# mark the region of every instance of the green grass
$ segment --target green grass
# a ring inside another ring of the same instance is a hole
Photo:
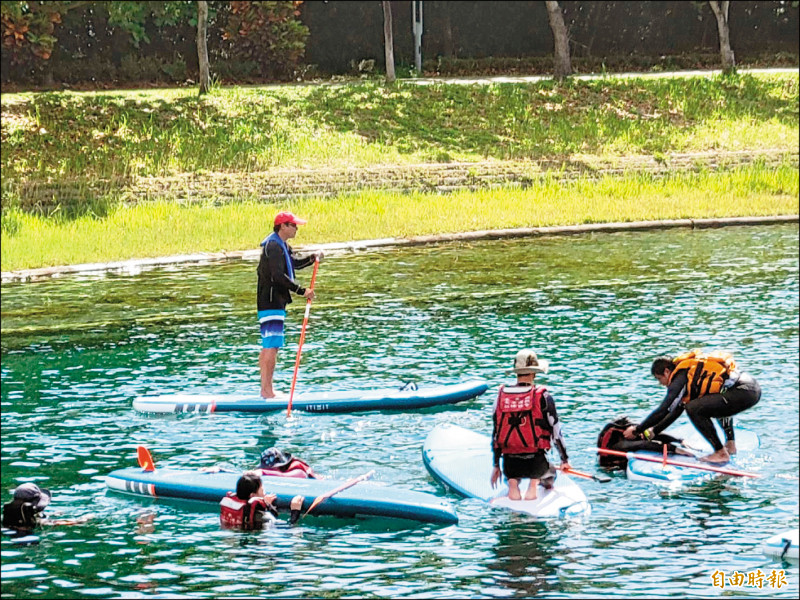
[[[391,88],[376,82],[335,85],[223,88],[200,100],[194,90],[26,93],[2,95],[2,169],[5,195],[22,181],[119,178],[108,186],[123,186],[127,177],[166,175],[203,170],[249,172],[278,167],[360,166],[422,162],[470,161],[487,159],[562,158],[578,155],[615,156],[699,151],[777,148],[796,151],[798,135],[798,73],[704,77],[609,79],[583,81],[463,85],[399,83]]]
[[[663,219],[794,214],[798,212],[798,170],[790,165],[771,168],[756,164],[727,171],[676,173],[664,179],[645,174],[563,181],[551,176],[526,189],[512,188],[442,195],[421,193],[408,195],[369,191],[330,199],[306,199],[280,205],[264,204],[254,199],[216,207],[158,202],[114,208],[103,218],[85,216],[77,219],[45,218],[16,211],[5,211],[2,238],[2,271],[53,265],[116,260],[205,251],[253,249],[271,229],[271,221],[276,211],[287,208],[309,219],[296,240],[297,245],[499,228]]]

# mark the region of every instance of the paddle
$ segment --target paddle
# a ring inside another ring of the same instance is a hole
[[[295,389],[299,367],[301,358],[302,348],[304,341],[312,300],[308,297],[300,336],[298,349],[295,362],[293,378],[290,390],[290,394],[287,409],[287,418],[291,418],[291,412],[293,397]],[[309,289],[313,291],[319,265],[319,257],[315,258],[314,267],[310,284]]]
[[[139,466],[146,471],[150,472],[155,470],[154,462],[150,453],[146,447],[142,446],[137,446],[137,457]]]
[[[598,453],[607,454],[625,457],[630,460],[635,459],[659,463],[688,468],[708,471],[735,476],[758,478],[762,476],[757,473],[753,473],[718,467],[696,463],[690,463],[674,460],[667,460],[662,458],[608,449],[600,448],[596,448]]]
[[[597,482],[604,483],[610,482],[611,478],[607,476],[603,475],[596,475],[589,473],[578,471],[571,468],[566,469],[559,467],[559,469],[566,474],[593,480]]]
[[[349,480],[335,489],[316,497],[308,509],[304,514],[303,517],[307,516],[311,511],[313,509],[325,500],[355,485],[360,482],[370,478],[376,471],[372,470],[358,477]]]

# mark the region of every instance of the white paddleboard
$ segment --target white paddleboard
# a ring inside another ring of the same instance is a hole
[[[494,507],[525,513],[538,518],[548,518],[569,517],[590,512],[590,506],[583,491],[573,480],[562,473],[557,475],[554,487],[550,491],[538,486],[538,499],[529,501],[515,501],[507,499],[508,489],[505,480],[492,490],[490,479],[493,463],[490,436],[452,424],[443,424],[433,429],[426,438],[423,449],[423,460],[430,473],[447,487],[464,496],[480,499]],[[523,480],[520,485],[523,494],[527,489],[529,480]]]
[[[798,547],[800,544],[800,531],[793,529],[777,534],[767,539],[763,545],[763,553],[768,556],[780,559],[789,559],[798,560]]]

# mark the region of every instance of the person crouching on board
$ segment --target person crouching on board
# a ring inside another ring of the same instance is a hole
[[[223,528],[249,530],[260,529],[275,522],[279,513],[274,504],[277,497],[274,493],[265,494],[261,477],[257,472],[247,471],[237,481],[236,491],[227,493],[220,503],[220,523]],[[304,498],[301,494],[293,498],[290,505],[290,523],[295,524],[299,518]]]
[[[33,483],[23,483],[16,488],[13,493],[13,500],[3,506],[2,527],[12,530],[19,535],[29,534],[39,525],[76,525],[84,523],[90,519],[92,515],[86,515],[73,519],[49,519],[43,513],[44,509],[50,504],[52,497],[50,491]]]
[[[533,385],[537,373],[547,373],[549,362],[538,358],[533,350],[523,349],[518,352],[515,358],[513,371],[517,374],[516,386],[501,386],[493,410],[493,425],[492,444],[494,464],[490,480],[494,489],[501,475],[500,458],[503,458],[503,472],[508,480],[508,498],[513,501],[523,499],[519,486],[521,479],[530,478],[530,484],[524,496],[524,500],[535,500],[537,496],[537,487],[540,481],[545,489],[552,489],[555,478],[555,471],[548,462],[546,454],[553,442],[561,455],[561,469],[569,469],[568,457],[552,395],[542,386]]]
[[[647,440],[651,439],[672,424],[685,409],[692,423],[713,448],[714,452],[698,459],[713,464],[726,464],[736,451],[732,417],[758,403],[761,396],[761,389],[758,383],[752,376],[738,370],[732,356],[724,352],[706,352],[696,349],[675,357],[663,356],[654,360],[651,366],[651,373],[661,385],[667,387],[666,395],[660,405],[638,425],[628,427],[623,434],[629,441],[638,437]],[[712,422],[712,417],[718,420],[725,434],[726,444],[721,442]]]

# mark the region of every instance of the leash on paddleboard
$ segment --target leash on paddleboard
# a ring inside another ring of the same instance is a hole
[[[313,509],[325,500],[355,485],[360,482],[370,478],[376,471],[372,470],[358,477],[349,480],[340,486],[330,491],[315,498],[314,500],[307,510],[303,515],[303,517],[307,516],[311,511]]]
[[[602,448],[596,448],[597,453],[626,457],[629,461],[634,459],[665,464],[713,472],[735,476],[757,478],[761,477],[760,474],[719,467],[714,467],[709,465],[673,460],[668,460],[664,458],[614,450]]]
[[[611,481],[610,477],[603,475],[597,475],[589,473],[578,471],[574,469],[570,468],[566,469],[559,467],[557,468],[566,474],[593,480],[600,483],[606,483]]]
[[[302,347],[304,342],[310,311],[312,301],[309,297],[307,301],[296,358],[292,383],[291,386],[287,409],[287,418],[291,417],[292,402],[298,374],[302,351]],[[313,292],[319,265],[319,257],[316,256],[309,288]]]
[[[154,462],[150,453],[148,449],[144,446],[137,446],[137,457],[139,466],[144,470],[148,472],[156,471],[155,470]]]

